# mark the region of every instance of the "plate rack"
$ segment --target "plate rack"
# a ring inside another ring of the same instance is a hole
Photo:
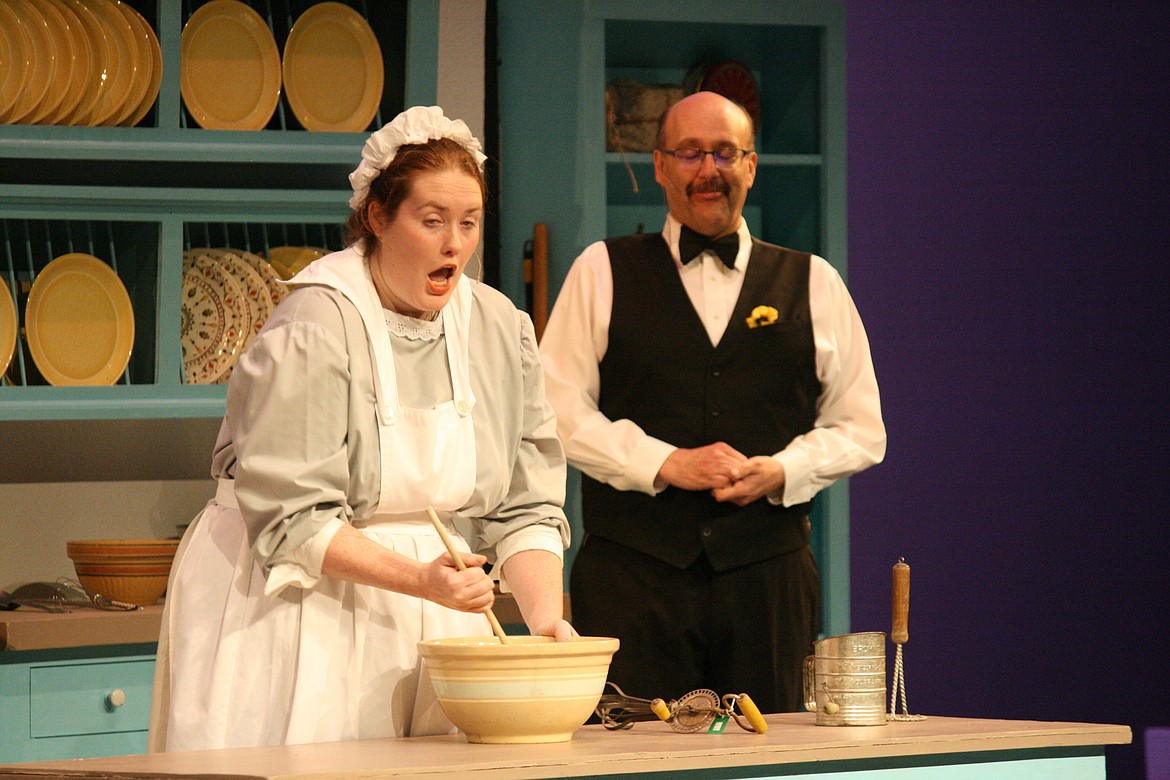
[[[135,127],[80,127],[0,124],[0,189],[8,182],[27,183],[67,179],[73,167],[86,176],[114,161],[125,164],[166,162],[179,167],[192,164],[219,166],[233,164],[283,166],[298,170],[329,165],[353,166],[368,133],[364,132],[309,132],[300,128],[283,90],[276,110],[264,130],[209,130],[197,126],[181,99],[181,40],[183,27],[191,14],[211,0],[126,0],[156,32],[163,60],[162,77],[156,102]],[[432,105],[437,99],[438,72],[439,0],[338,0],[365,18],[377,38],[383,61],[383,93],[371,128],[398,113],[407,105]],[[265,20],[281,53],[295,19],[322,0],[241,0]],[[199,186],[182,170],[175,186]],[[37,179],[19,162],[37,160]],[[246,181],[249,177],[242,168],[235,173],[238,180]],[[209,186],[239,186],[219,183]]]
[[[283,190],[127,188],[113,187],[68,188],[15,185],[0,189],[0,281],[17,301],[18,333],[23,326],[28,292],[38,272],[56,257],[74,250],[94,255],[114,268],[130,295],[135,318],[135,341],[127,373],[114,386],[51,386],[40,379],[23,334],[0,391],[0,412],[6,420],[127,419],[220,417],[224,410],[225,386],[185,383],[183,375],[182,333],[183,253],[189,248],[235,248],[263,256],[273,247],[310,246],[333,251],[343,246],[342,226],[349,211],[344,194],[331,190]]]
[[[377,112],[367,131],[378,127],[405,107],[401,73],[406,49],[407,3],[382,0],[337,0],[353,9],[370,22],[382,51],[385,74],[383,96]],[[265,20],[282,56],[289,33],[293,25],[302,14],[322,0],[242,0]],[[279,103],[265,131],[303,131],[290,107],[286,90],[282,88]],[[184,26],[194,12],[211,0],[183,0],[181,21]],[[179,127],[201,130],[184,104],[179,115]]]
[[[182,345],[183,252],[190,247],[232,247],[263,255],[273,246],[340,248],[349,192],[346,177],[358,160],[367,132],[309,132],[300,128],[284,96],[264,130],[207,130],[190,121],[180,93],[181,39],[184,23],[209,0],[122,0],[137,10],[157,34],[164,63],[157,102],[135,127],[91,127],[0,125],[0,282],[15,301],[19,341],[5,379],[0,377],[0,427],[24,421],[50,429],[60,421],[193,420],[221,417],[224,409],[225,386],[185,384]],[[57,386],[42,384],[20,331],[32,280],[52,259],[70,251],[92,254],[113,268],[131,295],[136,341],[125,373],[111,386]],[[439,0],[339,0],[367,19],[380,44],[384,66],[384,88],[377,123],[408,105],[435,103],[438,79]],[[293,23],[319,0],[241,0],[265,19],[281,52]]]
[[[335,251],[343,246],[340,223],[203,221],[182,223],[182,247],[177,257],[160,257],[160,223],[100,220],[0,219],[0,282],[9,290],[16,304],[18,323],[17,345],[9,369],[0,380],[0,387],[43,387],[47,385],[30,354],[27,343],[25,311],[33,281],[51,260],[64,254],[79,252],[91,255],[107,263],[121,279],[131,298],[135,323],[135,341],[130,363],[117,384],[127,386],[159,384],[157,349],[160,340],[159,295],[159,264],[180,265],[183,251],[203,247],[239,249],[267,258],[272,247],[305,246]]]
[[[149,358],[154,351],[155,315],[153,302],[156,296],[158,269],[158,224],[106,220],[0,219],[0,279],[12,294],[17,309],[18,325],[17,346],[2,383],[13,386],[34,386],[47,384],[31,357],[25,325],[25,313],[29,293],[37,276],[52,260],[65,254],[82,253],[92,255],[110,266],[120,278],[130,295],[136,326],[136,336],[130,362],[117,384],[123,385],[153,383],[156,379],[154,361]]]

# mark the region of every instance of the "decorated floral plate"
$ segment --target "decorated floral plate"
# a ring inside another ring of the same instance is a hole
[[[229,373],[237,358],[245,338],[247,325],[247,310],[243,292],[220,265],[206,256],[199,256],[183,271],[181,326],[181,340],[186,384],[213,384]]]
[[[266,284],[274,307],[282,301],[291,288],[282,281],[282,277],[272,265],[262,257],[248,251],[236,249],[234,252],[260,274]]]

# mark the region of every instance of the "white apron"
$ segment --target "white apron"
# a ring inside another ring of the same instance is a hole
[[[265,578],[253,559],[230,481],[224,480],[214,501],[187,531],[172,576],[160,649],[150,750],[185,750],[446,733],[454,729],[440,710],[417,654],[417,642],[426,638],[485,635],[492,633],[484,615],[461,613],[418,598],[324,577],[312,590],[290,586],[274,596],[264,596]],[[314,263],[293,281],[323,283],[337,288],[353,301],[361,314],[374,349],[382,476],[377,514],[355,525],[364,535],[405,556],[430,561],[446,551],[424,511],[432,505],[445,521],[472,496],[476,470],[468,348],[472,292],[464,278],[442,313],[454,399],[429,410],[401,407],[390,338],[364,262],[349,250]],[[448,522],[448,528],[464,552],[470,548]]]

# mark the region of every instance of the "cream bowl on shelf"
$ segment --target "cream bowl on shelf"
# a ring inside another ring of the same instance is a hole
[[[507,744],[565,742],[590,717],[602,695],[612,657],[619,645],[617,638],[579,637],[560,643],[549,637],[515,636],[505,646],[493,637],[454,638],[422,641],[418,646],[443,712],[470,742]]]
[[[165,593],[170,570],[179,543],[177,539],[158,540],[152,539],[73,540],[67,543],[67,554],[73,562],[77,578],[89,591],[113,600],[143,606],[155,604]]]

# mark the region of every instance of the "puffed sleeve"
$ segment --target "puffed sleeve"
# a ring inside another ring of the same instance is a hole
[[[562,446],[557,436],[555,415],[545,398],[543,376],[533,324],[524,312],[516,312],[523,389],[519,417],[514,424],[519,426],[519,444],[506,495],[493,510],[475,521],[479,549],[495,561],[494,572],[501,572],[506,559],[520,551],[532,549],[548,550],[562,558],[570,539],[569,525],[563,510],[565,497],[566,463]],[[507,583],[501,579],[501,589],[507,591]]]
[[[229,388],[227,419],[231,429],[235,458],[234,474],[236,498],[248,530],[254,556],[268,574],[272,591],[289,584],[311,586],[320,575],[321,558],[332,534],[354,515],[346,493],[349,482],[347,448],[349,370],[340,316],[331,301],[303,294],[290,301],[279,322],[262,332],[235,368]],[[296,307],[308,307],[310,317],[295,311]]]

